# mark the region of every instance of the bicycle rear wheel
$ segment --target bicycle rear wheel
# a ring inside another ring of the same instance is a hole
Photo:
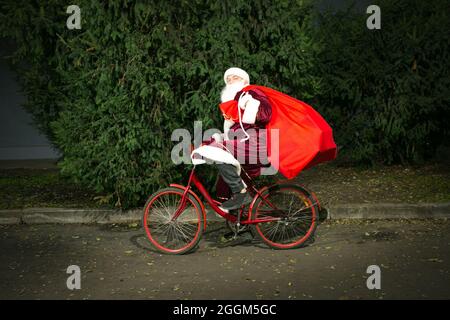
[[[142,225],[149,240],[153,247],[159,251],[168,254],[183,254],[187,253],[196,247],[201,238],[204,229],[203,218],[201,207],[197,200],[191,195],[187,193],[184,209],[175,221],[172,218],[181,203],[182,197],[184,190],[176,188],[170,187],[158,191],[149,198],[144,208],[144,213],[142,221]]]
[[[278,184],[270,187],[256,200],[251,212],[252,216],[252,220],[263,219],[276,219],[276,221],[262,222],[252,225],[256,235],[264,242],[271,247],[277,249],[291,249],[301,247],[314,233],[317,226],[318,218],[318,207],[303,189],[302,187],[294,184]]]

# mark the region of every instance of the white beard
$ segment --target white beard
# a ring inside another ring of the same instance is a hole
[[[226,85],[223,89],[221,93],[221,102],[226,102],[234,99],[238,91],[239,92],[240,91],[246,86],[244,82],[242,80],[241,82],[237,82],[230,85]]]

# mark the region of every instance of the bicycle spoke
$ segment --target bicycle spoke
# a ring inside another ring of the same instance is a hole
[[[268,193],[264,196],[264,200],[261,199],[256,210],[256,219],[278,219],[275,221],[265,222],[261,222],[256,225],[257,229],[263,238],[268,240],[272,245],[291,246],[302,242],[306,237],[315,224],[315,205],[316,201],[311,201],[305,194],[294,187],[286,187],[286,189],[280,188]]]
[[[162,251],[177,250],[187,248],[196,238],[201,227],[200,222],[199,207],[195,205],[188,195],[185,195],[184,206],[178,217],[172,221],[174,215],[180,207],[183,197],[182,193],[174,191],[164,191],[159,195],[157,195],[146,210],[146,226],[147,234],[151,242],[157,245],[159,249],[165,249]]]

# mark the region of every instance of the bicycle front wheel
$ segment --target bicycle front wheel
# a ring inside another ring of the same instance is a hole
[[[294,184],[278,184],[270,187],[263,193],[262,197],[258,197],[252,209],[252,219],[257,220],[259,219],[269,221],[258,223],[252,226],[257,236],[264,242],[271,247],[277,249],[289,249],[301,247],[314,233],[317,225],[318,217],[318,210],[317,206],[303,189],[302,187]]]
[[[144,208],[144,213],[142,221],[142,225],[149,240],[153,247],[159,251],[168,254],[184,254],[194,249],[199,242],[204,229],[203,218],[201,207],[197,200],[190,194],[186,194],[184,206],[181,213],[175,220],[173,217],[181,203],[184,190],[170,187],[158,191],[149,198]]]

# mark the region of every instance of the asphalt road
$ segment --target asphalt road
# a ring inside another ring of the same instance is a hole
[[[191,254],[180,256],[161,255],[150,250],[148,242],[139,226],[107,225],[24,225],[0,226],[0,299],[240,299],[450,299],[450,220],[353,221],[324,222],[318,227],[315,242],[309,246],[301,249],[282,251],[272,250],[258,242],[234,247],[218,248],[215,241],[225,231],[223,223],[209,225],[198,250]],[[66,272],[69,265],[79,265],[81,273],[81,290],[68,290],[66,283],[69,276]],[[381,273],[381,289],[368,290],[366,283],[370,275],[366,272],[369,265],[379,265]]]

